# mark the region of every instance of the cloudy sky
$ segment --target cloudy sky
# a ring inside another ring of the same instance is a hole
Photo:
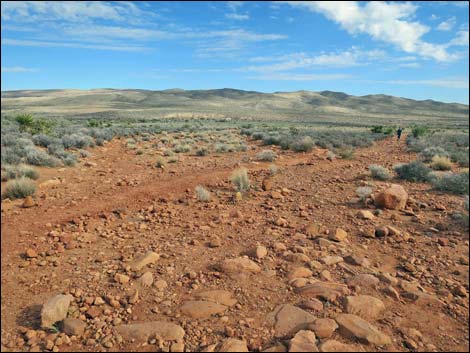
[[[75,2],[1,1],[1,90],[28,89],[76,88],[208,89],[225,87],[266,92],[304,90],[334,90],[356,95],[376,94],[380,93],[417,99],[431,99],[448,102],[468,103],[469,85],[469,31],[468,2],[342,2],[302,1],[248,2],[236,1],[220,2]]]

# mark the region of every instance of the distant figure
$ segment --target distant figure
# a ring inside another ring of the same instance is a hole
[[[400,140],[401,138],[402,132],[404,129],[405,128],[399,127],[396,133],[397,135],[397,140]]]

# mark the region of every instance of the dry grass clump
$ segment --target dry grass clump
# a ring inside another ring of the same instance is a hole
[[[373,178],[379,180],[383,180],[383,181],[391,179],[392,177],[391,172],[390,174],[389,170],[382,166],[373,164],[369,166],[369,169]]]
[[[232,183],[236,186],[237,191],[242,192],[248,191],[250,188],[250,183],[248,175],[248,172],[246,168],[239,168],[232,173],[231,179]]]
[[[261,161],[269,161],[271,162],[275,160],[277,156],[275,152],[271,150],[263,150],[256,155],[257,159]]]
[[[451,160],[447,157],[435,155],[432,159],[431,168],[435,170],[446,171],[451,170],[452,168],[452,164]]]
[[[26,196],[33,195],[36,190],[36,186],[32,180],[28,178],[23,177],[10,181],[7,183],[5,191],[2,195],[2,200],[7,198],[12,199],[25,198]]]
[[[207,202],[211,200],[211,193],[201,185],[199,185],[195,188],[197,199],[202,202]]]

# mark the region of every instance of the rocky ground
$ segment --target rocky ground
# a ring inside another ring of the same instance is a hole
[[[124,140],[116,139],[104,146],[95,148],[85,162],[75,168],[41,169],[40,187],[30,207],[22,207],[22,200],[2,202],[2,274],[1,309],[2,351],[355,351],[469,351],[468,312],[469,239],[467,225],[456,214],[464,212],[462,198],[429,190],[429,185],[399,181],[385,182],[371,180],[367,167],[374,163],[389,166],[415,158],[393,139],[378,142],[374,147],[357,150],[354,160],[327,160],[327,150],[316,149],[309,153],[278,152],[279,173],[269,178],[268,162],[256,162],[255,154],[266,147],[249,142],[253,148],[246,152],[204,156],[184,156],[179,162],[158,170],[154,165],[158,151],[138,155],[127,148]],[[230,180],[231,173],[240,164],[248,169],[253,188],[237,202]],[[205,203],[196,200],[194,189],[199,184],[212,191],[212,201]],[[361,186],[372,186],[375,200],[358,201],[356,189]],[[379,196],[392,185],[400,184],[408,194],[406,205],[400,188]],[[403,209],[380,208],[381,202],[389,206]]]

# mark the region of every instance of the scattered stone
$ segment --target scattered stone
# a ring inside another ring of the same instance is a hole
[[[265,178],[264,180],[263,178],[262,184],[262,188],[264,191],[268,191],[272,189],[272,182],[270,178]]]
[[[389,228],[387,227],[379,227],[375,229],[375,236],[379,238],[381,237],[385,237],[389,235]]]
[[[218,351],[219,352],[249,352],[246,341],[232,338],[228,338],[223,342]]]
[[[75,318],[67,318],[62,321],[63,332],[66,334],[70,336],[82,336],[85,330],[86,326],[85,322]]]
[[[297,278],[307,278],[312,276],[313,274],[313,272],[309,269],[305,267],[297,267],[288,273],[287,278],[290,280]]]
[[[375,205],[380,208],[394,209],[397,210],[405,208],[408,197],[408,195],[404,188],[400,185],[392,184],[390,188],[387,189],[375,196],[374,201]]]
[[[297,289],[296,293],[303,295],[315,297],[324,299],[330,301],[335,301],[339,297],[344,295],[348,295],[350,292],[347,286],[343,284],[331,282],[316,282],[316,283]]]
[[[283,337],[292,336],[300,330],[307,329],[309,323],[313,323],[316,319],[316,317],[309,313],[301,309],[290,304],[284,304],[276,307],[274,311],[268,315],[268,320],[274,324],[275,334],[276,337]]]
[[[353,254],[346,256],[344,259],[347,263],[358,266],[361,266],[366,268],[370,267],[370,261],[364,257],[357,254]]]
[[[313,330],[315,332],[316,336],[322,339],[331,337],[334,332],[338,327],[338,326],[335,320],[326,318],[318,318],[314,323],[309,325],[309,329]]]
[[[27,258],[37,258],[38,256],[37,252],[33,249],[27,249],[25,253]]]
[[[307,330],[302,330],[297,332],[295,336],[290,340],[289,347],[289,352],[318,352],[318,349],[316,345],[316,340],[315,333],[311,331]]]
[[[319,300],[315,298],[313,298],[301,302],[297,305],[301,308],[315,311],[322,312],[324,308],[323,303]]]
[[[383,302],[379,299],[368,295],[359,295],[357,296],[347,296],[345,300],[345,308],[347,313],[354,314],[368,320],[373,320],[379,317],[380,314],[385,310],[385,306]]]
[[[352,336],[369,343],[381,346],[388,345],[392,343],[390,337],[382,333],[374,326],[368,322],[358,316],[351,314],[339,314],[336,318],[336,322],[338,323],[341,332],[347,336]]]
[[[351,278],[346,281],[349,286],[370,287],[376,287],[379,283],[380,282],[378,278],[373,275],[369,274],[359,274]]]
[[[149,287],[153,284],[154,280],[152,273],[150,271],[146,271],[139,279],[139,283],[143,286],[145,287]]]
[[[130,263],[130,267],[132,271],[138,271],[145,267],[146,265],[155,263],[158,259],[159,259],[160,255],[152,251],[150,251],[138,259],[136,259]]]
[[[121,335],[126,340],[134,340],[140,342],[148,342],[150,337],[157,337],[163,341],[173,341],[182,342],[185,332],[180,326],[169,322],[155,321],[151,322],[117,326],[115,329],[117,334]]]
[[[321,343],[319,347],[320,352],[358,352],[357,348],[351,345],[348,345],[335,340],[330,339]]]
[[[367,210],[360,210],[357,214],[357,216],[359,219],[363,219],[370,220],[375,219],[375,217],[373,213]]]
[[[339,242],[341,242],[345,240],[348,234],[347,233],[347,232],[340,228],[337,228],[335,232],[335,233],[330,235],[329,239]]]
[[[70,295],[63,295],[61,294],[56,296],[49,299],[43,306],[41,312],[41,327],[46,328],[51,328],[56,322],[61,321],[66,318],[68,310],[70,303],[74,298]]]
[[[209,301],[188,301],[183,304],[181,308],[181,312],[186,315],[196,319],[205,318],[209,317],[215,314],[223,313],[227,308],[227,306]]]
[[[194,294],[194,297],[197,299],[212,301],[212,302],[220,304],[231,307],[235,305],[238,301],[232,297],[232,293],[228,291],[222,290],[210,290],[208,291],[204,291]]]
[[[267,251],[266,247],[260,245],[248,251],[248,255],[253,258],[261,259],[265,257],[267,255]]]
[[[31,195],[28,195],[24,200],[22,206],[24,208],[29,208],[34,206],[34,201]]]
[[[130,281],[130,277],[124,274],[115,273],[114,280],[118,283],[122,284],[126,284]]]
[[[240,257],[233,259],[228,259],[224,260],[220,266],[221,270],[226,273],[232,274],[241,273],[239,272],[257,273],[261,272],[261,269],[256,263],[249,259],[244,257]]]

